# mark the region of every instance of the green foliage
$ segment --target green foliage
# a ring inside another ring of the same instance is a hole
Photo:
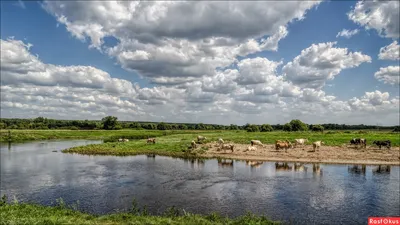
[[[286,123],[285,125],[284,123],[283,130],[283,131],[287,131],[288,132],[292,131],[292,127],[290,123]]]
[[[6,195],[4,194],[1,199],[0,202],[0,207],[6,205],[8,200]]]
[[[118,122],[118,118],[113,116],[107,116],[102,119],[103,129],[108,130],[116,130],[117,128]]]
[[[304,123],[301,121],[297,119],[290,121],[291,129],[291,131],[306,131],[308,130],[308,126]]]
[[[321,125],[312,125],[312,129],[311,127],[312,131],[317,132],[323,132],[324,131],[324,127]]]
[[[260,130],[258,126],[254,124],[250,124],[252,125],[248,125],[246,128],[246,131],[249,132],[259,132]]]
[[[393,131],[394,132],[400,132],[400,126],[396,126]]]
[[[269,132],[273,131],[273,127],[271,125],[267,124],[262,124],[264,125],[261,125],[260,131],[263,132]]]
[[[231,218],[223,217],[216,213],[208,215],[198,215],[185,212],[181,215],[180,210],[174,207],[169,208],[165,211],[163,216],[150,215],[145,206],[142,210],[135,205],[135,213],[117,213],[106,215],[93,215],[80,212],[70,206],[63,205],[63,207],[55,206],[56,207],[43,206],[35,204],[29,204],[25,203],[19,204],[11,204],[5,203],[0,206],[0,224],[46,224],[69,225],[108,225],[149,224],[157,225],[166,224],[184,225],[188,224],[217,225],[246,225],[255,224],[259,225],[278,224],[280,223],[269,220],[263,216],[257,216],[251,213],[235,218]]]

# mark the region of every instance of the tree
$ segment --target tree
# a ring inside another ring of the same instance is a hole
[[[246,129],[248,133],[249,132],[259,132],[260,131],[258,126],[254,124],[250,124],[252,125],[248,125]]]
[[[290,123],[287,123],[283,125],[283,131],[288,131],[288,132],[292,131],[292,127]]]
[[[189,128],[184,124],[179,124],[179,129],[181,130],[185,130]]]
[[[273,129],[271,125],[267,124],[262,124],[264,125],[261,125],[260,131],[263,132],[269,132],[273,131]]]
[[[324,127],[321,125],[312,125],[312,131],[319,132],[323,132],[324,131]]]
[[[238,130],[238,126],[234,124],[230,124],[229,129],[232,130]]]
[[[157,129],[160,130],[167,130],[171,129],[171,125],[167,124],[163,122],[162,122],[158,124],[157,125]]]
[[[306,131],[308,130],[308,126],[304,123],[301,121],[297,119],[296,120],[292,120],[290,123],[291,127],[291,131]]]
[[[103,129],[108,130],[114,130],[118,128],[117,126],[118,124],[118,118],[113,116],[107,116],[108,117],[104,117],[102,120]]]

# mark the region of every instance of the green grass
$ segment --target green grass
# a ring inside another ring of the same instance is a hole
[[[82,225],[114,225],[119,224],[123,225],[132,224],[153,224],[151,225],[166,224],[182,225],[191,224],[199,224],[203,225],[214,224],[240,225],[245,224],[257,225],[280,224],[270,220],[263,216],[257,216],[251,213],[235,218],[231,218],[223,217],[215,213],[208,215],[198,215],[184,212],[171,208],[162,215],[158,216],[148,214],[147,211],[133,209],[128,212],[105,215],[93,215],[80,212],[76,209],[60,204],[57,206],[43,206],[35,204],[19,203],[3,203],[0,206],[0,224],[8,224],[45,225],[49,224],[54,225],[60,224],[64,225],[69,224],[73,225],[77,224]]]
[[[112,142],[101,144],[95,144],[84,146],[75,147],[62,151],[66,153],[75,153],[93,155],[117,155],[121,156],[128,155],[153,154],[182,157],[196,156],[196,153],[201,153],[205,151],[204,146],[192,152],[189,150],[191,140],[195,140],[199,133],[181,133],[183,134],[172,134],[165,136],[157,137],[157,144],[147,144],[145,140],[136,140],[122,143],[118,142]],[[388,132],[370,132],[358,134],[359,133],[352,133],[334,132],[330,133],[296,132],[289,133],[284,132],[251,133],[243,131],[225,131],[223,132],[214,132],[200,133],[208,138],[206,142],[216,141],[219,137],[223,138],[226,142],[231,142],[244,144],[248,143],[252,139],[257,139],[266,144],[273,144],[277,140],[288,140],[292,141],[297,138],[308,138],[310,144],[314,141],[323,140],[327,146],[340,146],[348,143],[351,138],[361,137],[366,138],[369,144],[374,140],[386,140],[388,139],[392,141],[392,146],[400,146],[399,134]]]
[[[203,132],[205,131],[187,130],[170,130],[166,131],[156,130],[135,130],[131,129],[129,130],[11,130],[11,138],[9,138],[8,130],[0,130],[0,142],[11,141],[15,142],[26,141],[40,140],[59,139],[81,139],[104,140],[115,140],[119,138],[137,139],[141,139],[149,137],[157,137],[170,134],[189,133]]]

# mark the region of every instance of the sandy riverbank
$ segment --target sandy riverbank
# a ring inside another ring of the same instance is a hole
[[[286,153],[285,150],[275,150],[274,145],[264,145],[264,147],[258,146],[256,151],[245,151],[249,145],[231,143],[235,145],[234,152],[228,150],[224,151],[217,151],[217,143],[209,143],[202,146],[209,148],[203,156],[210,157],[217,157],[233,159],[248,160],[274,161],[283,162],[323,163],[340,164],[357,164],[380,165],[400,165],[400,147],[392,147],[391,151],[384,148],[380,149],[374,146],[369,146],[365,149],[355,149],[354,147],[340,146],[323,146],[314,152],[312,146],[308,145],[290,149],[288,149]]]

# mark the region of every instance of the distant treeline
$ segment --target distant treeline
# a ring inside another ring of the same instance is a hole
[[[274,125],[264,124],[260,125],[252,124],[248,124],[241,126],[233,124],[229,125],[207,124],[199,123],[195,124],[191,123],[175,123],[153,122],[144,122],[118,121],[117,117],[109,116],[99,120],[59,120],[40,117],[32,119],[14,119],[0,118],[0,129],[61,129],[84,130],[96,130],[103,129],[107,130],[130,129],[164,130],[246,130],[249,132],[267,132],[276,130],[291,131],[304,131],[309,130],[313,131],[334,130],[389,130],[400,131],[400,126],[386,126],[364,125],[328,124],[320,124],[318,125],[306,124],[299,120],[293,120],[283,125],[279,124]]]

